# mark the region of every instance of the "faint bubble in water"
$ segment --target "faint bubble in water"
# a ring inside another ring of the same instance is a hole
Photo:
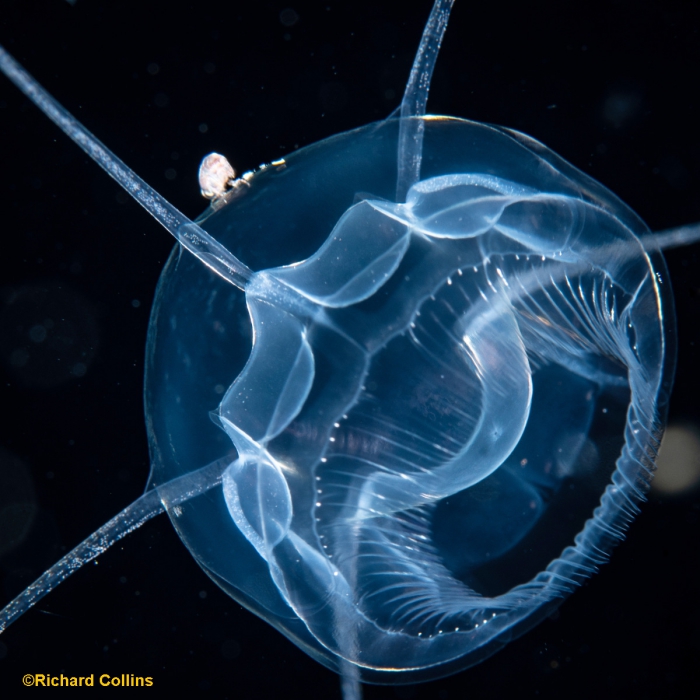
[[[42,342],[46,339],[47,335],[47,331],[46,327],[40,324],[37,324],[30,329],[29,334],[30,339],[36,343]]]
[[[642,105],[642,98],[638,91],[628,88],[619,89],[619,88],[610,92],[603,105],[603,118],[616,128],[621,128],[636,117],[640,112]]]
[[[294,25],[298,22],[299,18],[298,13],[294,9],[290,8],[286,8],[280,12],[279,18],[282,25],[286,27],[290,27]]]
[[[74,365],[72,369],[72,373],[74,377],[82,377],[87,373],[87,367],[83,362],[79,362]]]
[[[3,289],[0,293],[0,363],[6,366],[17,380],[25,385],[43,388],[57,386],[72,379],[85,376],[94,358],[98,343],[98,326],[94,312],[89,302],[76,292],[56,283],[48,283],[44,285],[25,286]]]
[[[19,458],[0,446],[0,556],[19,546],[26,538],[30,530],[37,512],[37,503],[32,479],[28,468]]]
[[[664,435],[657,460],[657,471],[651,487],[658,495],[679,495],[691,491],[700,486],[700,431],[696,426],[688,425],[670,425]]]

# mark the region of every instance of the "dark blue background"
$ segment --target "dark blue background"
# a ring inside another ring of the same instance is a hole
[[[295,148],[385,116],[398,105],[430,3],[342,2],[113,3],[2,1],[0,40],[43,85],[151,185],[191,217],[204,208],[195,180],[199,159],[212,150],[224,151],[241,171],[281,157]],[[75,291],[96,325],[99,340],[85,375],[51,386],[32,386],[4,363],[0,367],[0,445],[31,472],[38,512],[27,541],[0,560],[3,602],[141,493],[149,470],[142,401],[145,334],[155,285],[173,241],[3,78],[0,82],[0,287],[3,295],[25,286]],[[429,110],[513,127],[534,136],[618,194],[656,230],[700,220],[700,48],[700,8],[684,2],[521,3],[518,7],[458,0],[433,80]],[[229,698],[340,697],[338,679],[216,588],[184,549],[166,518],[160,516],[53,592],[0,638],[0,690],[20,687],[22,673],[132,673],[152,676],[158,689]],[[698,493],[670,500],[653,495],[606,567],[563,605],[557,614],[483,664],[451,678],[418,687],[366,687],[366,698],[615,697],[648,698],[697,696],[700,646]],[[678,313],[679,372],[671,406],[672,420],[699,420],[697,355],[700,347],[700,246],[668,254]],[[279,13],[290,6],[299,16],[294,26],[283,26]]]

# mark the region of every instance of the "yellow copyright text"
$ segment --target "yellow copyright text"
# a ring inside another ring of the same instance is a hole
[[[22,679],[23,685],[29,687],[92,687],[96,685],[104,687],[153,687],[153,678],[149,676],[145,677],[132,674],[111,675],[106,673],[98,676],[91,674],[85,676],[55,675],[39,673],[35,674],[25,674]]]

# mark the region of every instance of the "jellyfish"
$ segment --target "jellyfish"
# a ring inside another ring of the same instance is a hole
[[[137,309],[140,307],[135,307],[131,304],[134,300],[138,300],[138,295],[132,295],[134,297],[126,300],[129,313],[138,313]],[[507,122],[507,119],[499,118],[492,118],[488,120],[490,121]],[[522,130],[527,131],[529,130],[527,128],[523,127],[519,124],[516,123],[511,125],[524,129]],[[100,339],[101,347],[104,347],[104,343],[109,343],[105,339],[101,337]],[[268,160],[274,160],[277,154],[272,154],[271,156],[266,158]],[[106,563],[107,558],[105,556],[104,561],[102,558],[100,561],[101,564]],[[144,303],[142,299],[141,302],[145,308],[148,306],[148,302]],[[111,444],[117,444],[117,439],[111,440]],[[542,134],[538,134],[543,140],[548,141]],[[332,133],[332,131],[340,130],[342,129],[336,128],[331,130],[327,133]],[[88,372],[92,371],[93,364],[88,367]],[[454,112],[457,110],[439,110],[442,111]],[[562,107],[558,107],[550,111],[554,112]],[[672,221],[671,224],[676,223],[680,223],[680,221]],[[558,146],[555,150],[562,150]],[[106,140],[109,144],[109,140],[105,137],[105,142]],[[479,116],[477,115],[473,115],[469,114],[469,116]],[[662,226],[656,226],[656,228],[660,228]],[[89,377],[89,373],[84,376]],[[438,76],[440,70],[438,67]],[[79,382],[80,380],[78,377],[77,379]],[[283,38],[282,41],[286,41]],[[514,106],[513,109],[517,109]],[[463,111],[458,113],[464,113]],[[369,122],[369,119],[365,120]],[[94,184],[93,187],[97,187]],[[80,536],[76,534],[76,537]],[[135,256],[132,256],[132,260],[133,258]],[[111,510],[116,510],[115,508]],[[687,218],[684,220],[688,220]],[[171,163],[168,164],[171,165]],[[46,185],[43,186],[46,187]],[[549,106],[551,105],[546,105]],[[612,188],[615,189],[617,188]],[[39,198],[34,198],[37,199]],[[638,208],[640,207],[635,207]],[[129,499],[124,499],[127,500]],[[212,595],[214,594],[209,594]]]

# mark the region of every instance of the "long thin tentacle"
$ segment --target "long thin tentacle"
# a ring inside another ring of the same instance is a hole
[[[207,491],[219,483],[223,472],[231,460],[223,458],[194,472],[185,475],[147,492],[124,509],[73,549],[44,573],[0,611],[0,633],[78,569],[102,554],[111,546],[155,516]]]
[[[655,249],[665,250],[671,248],[680,247],[700,242],[700,223],[690,224],[657,232],[642,238],[643,245],[646,250]]]
[[[430,84],[437,57],[448,22],[454,0],[436,0],[423,33],[404,94],[401,106],[401,116],[398,152],[397,202],[403,202],[410,187],[420,179],[424,125],[422,119],[414,119],[425,115]]]
[[[205,231],[178,210],[139,177],[52,97],[0,46],[0,70],[52,121],[115,180],[189,251],[214,272],[233,285],[244,289],[253,272]]]

